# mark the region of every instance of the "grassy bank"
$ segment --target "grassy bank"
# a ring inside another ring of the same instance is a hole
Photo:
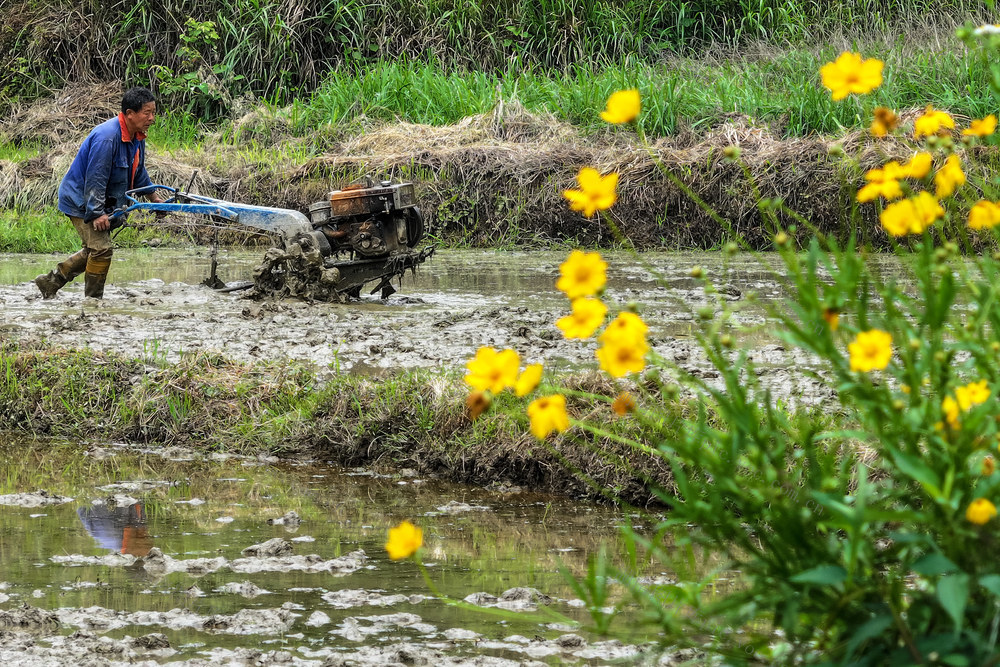
[[[377,378],[341,375],[321,386],[311,370],[298,366],[266,364],[244,365],[209,356],[192,356],[173,366],[162,363],[152,348],[145,359],[132,359],[82,350],[74,351],[7,344],[0,347],[0,430],[37,436],[56,436],[99,442],[125,442],[155,446],[185,445],[201,450],[317,457],[346,465],[414,469],[446,479],[485,486],[507,484],[592,498],[614,495],[637,505],[656,501],[647,482],[655,479],[662,488],[670,488],[671,473],[662,459],[645,456],[609,439],[599,439],[574,430],[544,445],[527,433],[526,417],[518,411],[506,415],[500,406],[473,423],[464,415],[467,390],[458,374],[403,373]],[[655,433],[643,433],[633,420],[613,420],[608,404],[573,398],[569,406],[573,415],[605,418],[611,431],[655,443]],[[679,424],[681,416],[695,413],[694,402],[661,399],[664,410]],[[594,390],[605,379],[569,378],[569,385],[580,390]]]

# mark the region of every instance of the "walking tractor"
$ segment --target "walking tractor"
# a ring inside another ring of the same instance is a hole
[[[217,229],[249,228],[275,237],[279,242],[265,253],[264,261],[254,272],[254,281],[226,287],[216,276],[217,242],[213,247],[211,275],[205,284],[227,291],[250,288],[252,297],[295,297],[340,302],[359,297],[365,284],[374,283],[371,294],[379,293],[383,299],[395,292],[392,282],[433,256],[434,246],[414,250],[423,235],[423,219],[416,204],[413,183],[382,182],[352,185],[330,192],[328,198],[310,205],[308,215],[295,210],[236,203],[190,193],[169,186],[156,184],[126,192],[129,206],[118,209],[110,217],[112,229],[123,226],[128,213],[144,210],[160,214],[182,213],[208,217],[213,223],[199,226]],[[140,202],[136,198],[159,191],[167,195],[166,202]]]

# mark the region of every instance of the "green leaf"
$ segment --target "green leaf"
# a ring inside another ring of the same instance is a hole
[[[895,452],[893,457],[898,467],[902,473],[920,483],[936,500],[940,500],[942,496],[940,488],[940,481],[932,469],[919,459],[902,452]]]
[[[946,575],[940,579],[937,586],[937,596],[940,603],[955,624],[955,633],[961,632],[963,624],[965,608],[968,600],[970,578],[967,573]]]
[[[978,581],[981,586],[996,596],[1000,597],[1000,575],[996,574],[991,574],[979,577]]]
[[[843,583],[846,579],[847,573],[845,569],[839,565],[827,564],[809,569],[791,577],[791,581],[798,583],[804,583],[822,585],[835,585]]]
[[[957,565],[945,556],[939,552],[931,552],[917,559],[912,566],[912,570],[918,574],[925,576],[934,576],[941,575],[957,571],[958,569]]]
[[[886,614],[879,616],[875,616],[860,626],[851,637],[847,646],[847,658],[853,657],[855,651],[861,644],[870,639],[877,637],[893,624],[893,618],[891,614]]]

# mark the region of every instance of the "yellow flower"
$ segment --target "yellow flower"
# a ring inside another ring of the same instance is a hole
[[[645,357],[649,350],[648,345],[642,340],[619,340],[613,339],[605,342],[595,353],[602,369],[613,377],[622,377],[631,372],[641,372],[645,366]]]
[[[422,545],[422,530],[406,519],[397,526],[389,530],[389,536],[385,547],[391,560],[400,560],[412,556]]]
[[[983,525],[993,519],[997,514],[997,510],[994,504],[986,498],[978,498],[972,501],[966,511],[966,519],[970,522],[979,525]]]
[[[899,118],[891,109],[879,106],[874,111],[874,118],[870,128],[871,133],[877,137],[884,137],[898,126]]]
[[[822,316],[824,320],[828,325],[832,333],[838,330],[840,313],[838,309],[831,307],[826,307],[823,311]]]
[[[598,338],[602,343],[625,342],[638,342],[645,343],[645,336],[648,331],[648,327],[639,315],[624,310],[609,324]]]
[[[907,175],[897,161],[890,161],[881,168],[869,170],[865,175],[865,180],[870,181],[857,192],[857,201],[862,203],[874,200],[881,196],[889,200],[897,199],[904,196],[898,180]]]
[[[956,188],[966,183],[966,177],[961,167],[960,159],[955,155],[950,155],[947,159],[944,166],[936,173],[934,179],[936,187],[936,198],[941,199],[951,196],[954,192]]]
[[[578,250],[573,250],[567,260],[560,265],[560,277],[555,286],[567,295],[571,300],[596,294],[602,290],[606,282],[606,274],[607,264],[601,257],[600,253],[585,253]]]
[[[538,385],[541,379],[543,370],[542,364],[534,364],[526,367],[519,376],[514,387],[515,394],[520,397],[525,396],[533,391]]]
[[[489,408],[491,401],[490,395],[486,392],[482,391],[476,391],[469,394],[466,400],[466,409],[470,420],[475,421],[485,410]]]
[[[611,207],[617,200],[616,190],[618,179],[618,174],[614,172],[602,177],[598,171],[590,167],[582,167],[578,174],[577,179],[580,186],[580,190],[568,189],[563,191],[563,196],[570,201],[570,209],[582,212],[584,216],[590,217],[598,210],[605,210]]]
[[[925,109],[925,113],[916,119],[914,127],[914,134],[915,138],[937,135],[945,129],[954,129],[955,125],[951,116],[947,113],[939,110],[935,110],[930,104]]]
[[[932,157],[930,153],[924,152],[919,152],[910,159],[902,168],[906,177],[917,179],[923,179],[929,174],[932,164]]]
[[[975,136],[982,137],[990,135],[996,131],[997,125],[997,118],[993,113],[980,120],[972,120],[968,129],[963,130],[962,134],[966,136]]]
[[[601,112],[601,118],[610,123],[615,124],[621,124],[631,122],[639,115],[641,108],[640,96],[638,90],[634,89],[618,91],[612,94],[607,102],[605,111]]]
[[[876,59],[862,60],[861,54],[844,51],[834,62],[826,64],[820,69],[823,85],[831,91],[833,100],[838,101],[853,93],[863,94],[872,91],[882,83],[882,76],[883,62]]]
[[[636,403],[633,397],[628,392],[622,392],[614,400],[612,404],[612,409],[617,416],[624,416],[629,413],[634,411],[636,407]]]
[[[604,321],[608,308],[598,299],[585,297],[572,300],[572,314],[561,318],[556,323],[557,327],[563,332],[565,338],[570,339],[578,338],[583,339],[590,337]]]
[[[958,428],[959,424],[959,406],[956,400],[950,396],[946,396],[942,403],[942,411],[945,417],[945,420],[951,428]]]
[[[894,236],[903,236],[910,233],[922,233],[927,227],[944,214],[944,210],[936,199],[927,192],[921,192],[915,197],[910,198],[888,205],[880,215],[880,221],[884,229]]]
[[[495,393],[502,392],[505,388],[514,386],[517,378],[520,361],[519,354],[515,351],[508,348],[498,353],[493,347],[479,347],[476,356],[465,365],[469,372],[465,377],[465,382],[475,389]]]
[[[563,432],[569,428],[569,419],[565,407],[565,397],[559,394],[555,394],[537,399],[530,404],[527,409],[532,433],[539,439],[543,439],[552,431]]]
[[[969,212],[968,225],[972,230],[989,229],[1000,223],[1000,204],[984,200],[981,200],[974,205]]]
[[[987,381],[984,379],[977,382],[970,383],[955,390],[955,396],[959,406],[962,411],[967,411],[976,405],[984,403],[989,397],[991,392],[987,386]]]
[[[884,369],[888,365],[892,355],[891,343],[893,337],[887,332],[875,329],[858,333],[854,341],[848,347],[850,358],[850,370],[864,372]]]

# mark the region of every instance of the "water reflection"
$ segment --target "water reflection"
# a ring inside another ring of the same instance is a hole
[[[138,557],[145,557],[153,546],[153,538],[149,535],[146,520],[145,508],[141,502],[123,506],[113,505],[102,502],[96,502],[91,505],[77,508],[77,514],[85,529],[101,548]]]

